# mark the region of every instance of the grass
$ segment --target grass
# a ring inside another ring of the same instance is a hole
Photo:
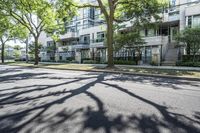
[[[17,66],[35,67],[49,68],[54,69],[71,70],[88,70],[93,71],[91,70],[98,71],[112,71],[127,72],[137,74],[147,74],[159,75],[170,76],[185,77],[200,78],[200,71],[182,70],[176,70],[166,69],[148,68],[139,68],[124,66],[118,66],[117,69],[109,70],[107,68],[106,70],[104,65],[96,66],[98,65],[88,64],[55,64],[51,63],[47,64],[40,64],[37,66],[34,65],[30,63],[18,62],[8,62],[10,63],[5,63],[5,64]]]
[[[166,75],[172,76],[187,77],[196,77],[200,78],[200,73],[199,71],[183,70],[179,70],[163,69],[158,69],[154,68],[156,69],[148,68],[137,68],[125,67],[121,67],[121,70],[130,72],[135,73],[151,74],[158,75],[164,75],[168,76]]]

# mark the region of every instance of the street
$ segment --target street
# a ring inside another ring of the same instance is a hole
[[[200,132],[200,81],[196,81],[179,79],[175,79],[129,75],[76,71],[58,70],[37,68],[33,68],[14,66],[0,65],[0,133],[56,133],[116,133],[172,133],[196,133]]]

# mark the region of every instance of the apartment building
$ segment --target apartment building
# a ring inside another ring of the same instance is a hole
[[[99,10],[92,8],[79,9],[79,16],[74,17],[72,21],[65,23],[65,29],[66,33],[60,36],[60,40],[56,43],[49,37],[44,33],[40,37],[40,42],[44,46],[40,53],[41,61],[48,61],[52,60],[57,61],[61,61],[74,60],[80,63],[88,59],[95,60],[100,63],[103,63],[107,61],[107,54],[105,41],[105,37],[106,25],[101,17],[101,13]],[[141,46],[142,56],[141,64],[150,64],[152,63],[160,65],[174,65],[178,59],[178,55],[184,54],[184,48],[180,49],[175,47],[176,43],[175,38],[176,34],[187,27],[194,27],[200,25],[200,0],[170,0],[170,8],[166,9],[160,14],[162,18],[162,22],[155,28],[142,29],[141,33],[146,43],[145,45]],[[120,57],[123,59],[134,59],[136,53],[133,46],[132,48],[125,47],[120,50],[114,52],[114,57]],[[126,28],[131,26],[131,22],[127,22],[122,24]],[[82,0],[83,2],[86,0]],[[95,2],[94,0],[91,1]]]

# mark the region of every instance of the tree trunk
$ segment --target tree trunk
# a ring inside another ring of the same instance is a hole
[[[28,63],[28,37],[26,40],[26,63]]]
[[[114,67],[113,54],[113,23],[112,19],[109,18],[108,22],[107,23],[107,47],[108,55],[107,53],[108,63],[108,67],[110,68]]]
[[[56,57],[56,41],[54,41],[53,51],[54,49],[53,53],[54,51],[54,55],[53,60],[56,61],[55,59]]]
[[[187,55],[190,55],[190,50],[191,52],[190,48],[190,44],[187,44],[187,49],[186,47]]]
[[[5,47],[4,49],[5,44],[3,43],[2,43],[1,56],[2,63],[4,63],[4,55]]]
[[[39,55],[38,48],[38,37],[35,37],[35,61],[34,65],[38,65],[39,61],[39,58],[38,53]]]

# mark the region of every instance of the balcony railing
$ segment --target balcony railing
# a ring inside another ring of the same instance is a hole
[[[105,39],[101,38],[96,38],[98,39],[91,40],[90,48],[91,47],[105,47],[104,43],[105,45]]]
[[[60,39],[74,38],[78,37],[76,32],[68,32],[63,35],[60,35]]]
[[[167,44],[168,42],[168,36],[155,36],[151,37],[145,37],[143,38],[145,41],[147,46],[148,45],[158,45]]]
[[[95,39],[91,40],[91,43],[97,43],[104,42],[106,40],[103,38],[97,38],[99,39]]]

